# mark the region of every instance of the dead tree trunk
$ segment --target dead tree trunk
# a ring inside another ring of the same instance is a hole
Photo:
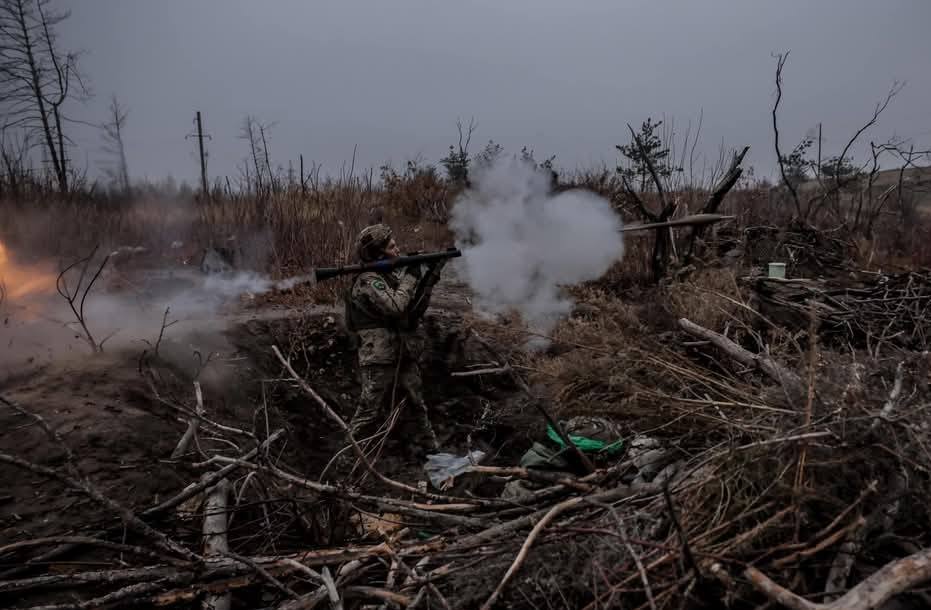
[[[750,146],[745,146],[739,154],[735,152],[729,169],[716,185],[704,206],[700,210],[699,214],[716,214],[724,199],[740,178],[743,172],[741,164]],[[699,254],[696,250],[696,246],[699,242],[705,228],[705,225],[695,225],[689,238],[689,243],[685,259],[686,264],[690,261]]]
[[[86,93],[78,73],[77,56],[73,53],[61,53],[58,48],[55,27],[69,16],[68,11],[49,11],[50,0],[0,0],[0,98],[5,128],[22,130],[25,142],[36,136],[48,159],[53,179],[62,193],[67,193],[69,186],[69,173],[67,156],[65,147],[68,139],[64,132],[64,124],[69,120],[64,111],[65,102]]]
[[[660,201],[661,211],[657,213],[650,211],[641,197],[632,187],[626,177],[622,176],[622,181],[629,198],[633,202],[648,225],[655,227],[656,238],[651,259],[651,269],[654,281],[659,281],[665,276],[670,265],[679,260],[676,248],[673,230],[675,223],[669,221],[678,206],[676,201],[669,202],[658,175],[645,150],[643,156],[653,178]],[[713,222],[727,218],[716,214],[725,197],[741,177],[743,170],[740,166],[749,148],[745,146],[740,153],[735,153],[729,169],[717,184],[699,214],[680,224],[692,226],[684,261],[688,263],[696,254],[696,246],[707,224],[712,224],[704,221],[714,218]],[[643,145],[639,137],[630,129],[635,141],[642,151]]]
[[[117,98],[113,95],[109,109],[111,121],[102,125],[107,144],[105,151],[114,156],[115,167],[107,170],[111,179],[123,193],[128,193],[130,188],[128,168],[122,134],[127,116],[126,111],[122,109]]]

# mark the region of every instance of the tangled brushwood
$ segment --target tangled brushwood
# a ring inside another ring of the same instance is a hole
[[[109,188],[76,175],[66,152],[69,94],[82,91],[73,53],[59,52],[55,26],[65,17],[42,11],[47,1],[0,0],[0,32],[21,32],[0,57],[14,115],[0,132],[0,360],[0,607],[22,610],[196,608],[213,610],[558,608],[662,610],[779,608],[865,610],[931,608],[931,410],[929,319],[931,154],[911,140],[867,133],[902,87],[896,82],[841,150],[823,151],[820,124],[816,158],[808,158],[809,137],[790,150],[778,122],[787,54],[777,54],[772,122],[779,182],[753,178],[745,142],[709,165],[697,152],[702,120],[679,141],[671,120],[627,125],[617,167],[567,172],[525,148],[513,156],[492,141],[477,155],[468,151],[476,123],[458,124],[458,145],[435,164],[421,160],[359,172],[355,157],[336,175],[270,154],[267,123],[247,116],[241,133],[249,149],[240,177],[208,176],[200,111],[196,113],[201,188],[130,181],[121,134],[126,115],[114,99],[105,133],[120,162]],[[365,440],[348,433],[361,390],[353,344],[341,314],[347,279],[293,285],[316,267],[355,263],[358,232],[385,221],[402,251],[462,247],[461,267],[447,266],[420,329],[425,400],[443,453],[421,459],[404,427],[410,410],[403,399],[387,408],[381,428]],[[199,274],[255,271],[225,285]],[[570,434],[580,419],[611,439]],[[853,157],[869,137],[869,170]],[[161,327],[134,326],[153,311]]]
[[[269,608],[502,608],[506,607],[629,608],[756,608],[768,601],[790,609],[839,608],[924,607],[930,601],[919,585],[931,576],[929,512],[931,449],[931,359],[923,342],[924,276],[871,276],[874,283],[829,289],[810,283],[773,280],[728,281],[725,268],[658,290],[677,291],[665,319],[613,298],[597,282],[576,291],[577,310],[555,330],[546,349],[529,355],[519,348],[520,326],[446,312],[442,324],[459,324],[452,333],[433,332],[439,358],[453,359],[451,345],[460,345],[458,421],[468,423],[467,448],[476,443],[493,455],[439,489],[387,459],[390,449],[348,437],[342,386],[322,385],[345,337],[331,316],[301,331],[289,329],[285,355],[274,343],[262,346],[265,376],[300,407],[299,419],[316,422],[315,433],[297,433],[266,404],[253,413],[251,427],[207,410],[199,381],[186,398],[172,389],[171,371],[150,358],[138,364],[154,401],[188,426],[170,455],[190,480],[167,497],[131,506],[103,493],[82,471],[68,441],[27,406],[4,398],[3,407],[43,433],[58,453],[43,464],[0,453],[0,462],[75,495],[86,514],[82,524],[3,544],[0,595],[7,606],[49,609],[147,607]],[[620,454],[574,459],[575,472],[518,466],[512,451],[495,454],[509,433],[521,452],[528,445],[515,430],[581,413],[607,415],[627,429]],[[761,315],[746,304],[761,297],[795,315],[784,318],[782,351],[762,349]],[[464,392],[499,401],[467,418]],[[711,328],[680,315],[711,311],[720,302]],[[502,491],[517,479],[527,485],[518,497]],[[313,449],[324,459],[310,469],[306,456]],[[339,450],[353,462],[348,473],[334,454]],[[688,298],[703,300],[690,310]]]

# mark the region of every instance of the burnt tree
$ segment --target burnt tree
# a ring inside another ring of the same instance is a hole
[[[87,94],[77,68],[77,54],[60,52],[54,28],[70,16],[68,11],[52,11],[49,0],[0,0],[0,102],[3,112],[4,129],[16,128],[36,137],[45,153],[60,192],[67,193],[69,184],[69,172],[65,128],[68,118],[65,113],[65,105],[69,100]]]

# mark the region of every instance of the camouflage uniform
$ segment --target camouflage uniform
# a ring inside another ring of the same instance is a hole
[[[361,388],[360,402],[351,421],[351,431],[358,441],[376,432],[378,421],[386,416],[385,407],[390,408],[393,395],[395,404],[406,395],[415,408],[415,414],[422,438],[419,443],[434,451],[438,446],[422,394],[422,381],[417,359],[422,349],[412,328],[414,319],[423,313],[429,300],[429,288],[424,291],[425,297],[416,305],[411,304],[424,271],[402,269],[392,272],[365,272],[356,277],[349,292],[346,305],[347,327],[356,334]],[[365,229],[380,238],[387,234],[384,243],[390,238],[390,229],[381,224]],[[360,246],[360,258],[365,262],[372,260],[373,256]]]

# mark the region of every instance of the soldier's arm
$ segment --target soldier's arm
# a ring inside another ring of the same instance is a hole
[[[400,318],[404,315],[409,305],[417,283],[417,278],[405,272],[401,277],[398,287],[394,289],[378,276],[363,278],[360,282],[359,289],[373,313],[389,318]]]

